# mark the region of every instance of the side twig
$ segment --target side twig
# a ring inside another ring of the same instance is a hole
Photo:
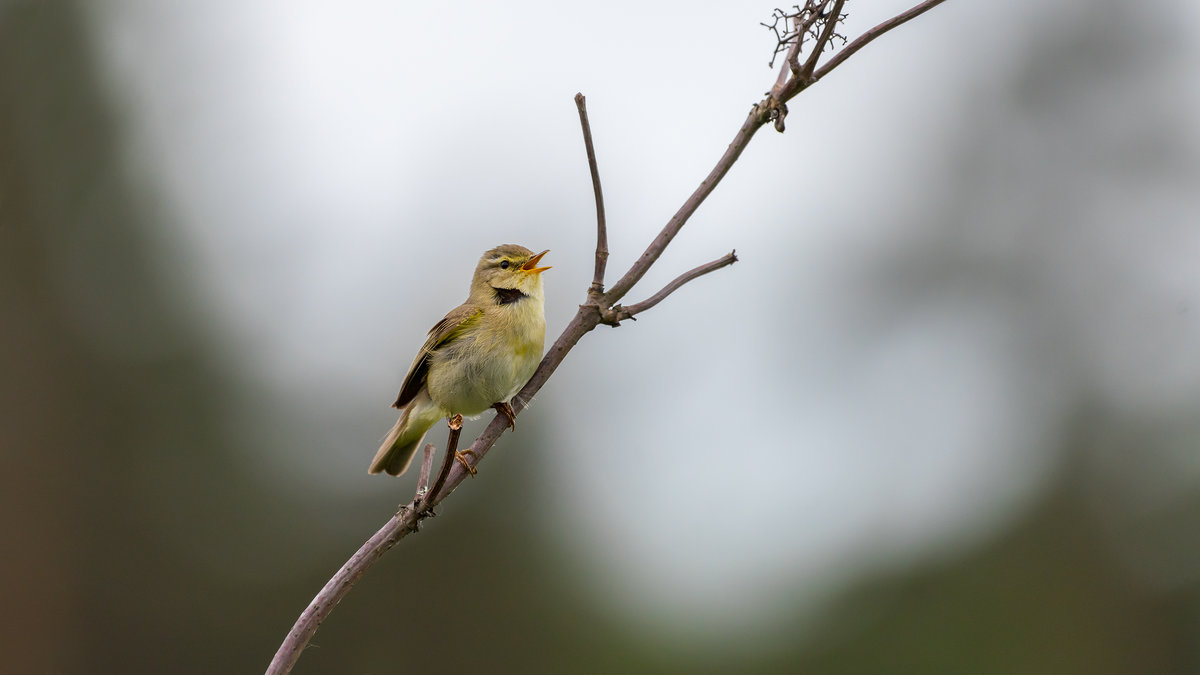
[[[415,493],[415,501],[423,498],[427,494],[432,465],[432,461],[436,448],[431,442],[424,446],[422,461]]]
[[[421,513],[431,509],[445,482],[455,461],[457,454],[457,450],[463,422],[461,415],[456,415],[448,420],[449,434],[442,465],[436,481],[422,502]]]
[[[825,48],[829,43],[835,33],[837,25],[842,17],[842,11],[845,0],[834,0],[833,7],[826,13],[822,14],[824,21],[823,29],[809,55],[804,65],[797,74],[797,79],[808,80],[812,75],[819,59],[824,53]]]
[[[670,282],[661,290],[645,300],[625,307],[619,306],[614,307],[618,320],[629,319],[636,320],[636,315],[652,308],[680,287],[694,279],[732,264],[738,261],[736,250],[718,259],[702,265],[686,272]]]
[[[607,242],[606,221],[603,196],[594,147],[586,107],[586,97],[581,93],[577,93],[574,99],[578,110],[594,192],[597,222],[597,241],[593,281],[590,288],[590,294],[597,295],[602,294],[604,290],[604,281],[607,259],[609,255]]]

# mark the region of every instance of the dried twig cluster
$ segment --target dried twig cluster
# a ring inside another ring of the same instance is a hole
[[[815,41],[819,39],[825,23],[830,21],[832,12],[828,10],[829,1],[808,0],[805,6],[794,5],[791,12],[776,7],[771,17],[772,22],[759,24],[772,31],[777,41],[769,66],[773,68],[779,54],[786,53],[794,60],[796,54],[803,50],[803,41],[807,38]],[[833,37],[841,40],[844,46],[847,41],[845,36],[837,32],[835,27]],[[848,15],[843,13],[837,16],[835,23],[841,23]]]

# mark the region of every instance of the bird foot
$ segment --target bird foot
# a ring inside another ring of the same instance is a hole
[[[507,418],[509,428],[515,431],[515,413],[511,405],[506,402],[500,402],[493,404],[492,407]]]
[[[469,473],[472,477],[477,474],[477,469],[466,459],[466,455],[470,455],[473,457],[477,457],[476,453],[470,449],[455,452],[455,460],[459,462]]]

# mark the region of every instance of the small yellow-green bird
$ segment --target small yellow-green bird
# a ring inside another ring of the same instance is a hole
[[[478,262],[466,302],[451,311],[430,330],[428,338],[411,365],[394,406],[404,411],[384,440],[370,466],[369,473],[402,474],[407,470],[428,429],[441,419],[458,414],[473,417],[494,406],[514,423],[510,400],[532,376],[543,354],[545,329],[542,273],[550,267],[537,267],[547,250],[537,254],[521,246],[507,243],[485,252]]]

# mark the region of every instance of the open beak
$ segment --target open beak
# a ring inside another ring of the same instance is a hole
[[[544,267],[537,267],[538,263],[545,254],[549,252],[549,249],[535,255],[524,264],[520,269],[523,271],[531,273],[538,274],[552,268],[548,266]]]

